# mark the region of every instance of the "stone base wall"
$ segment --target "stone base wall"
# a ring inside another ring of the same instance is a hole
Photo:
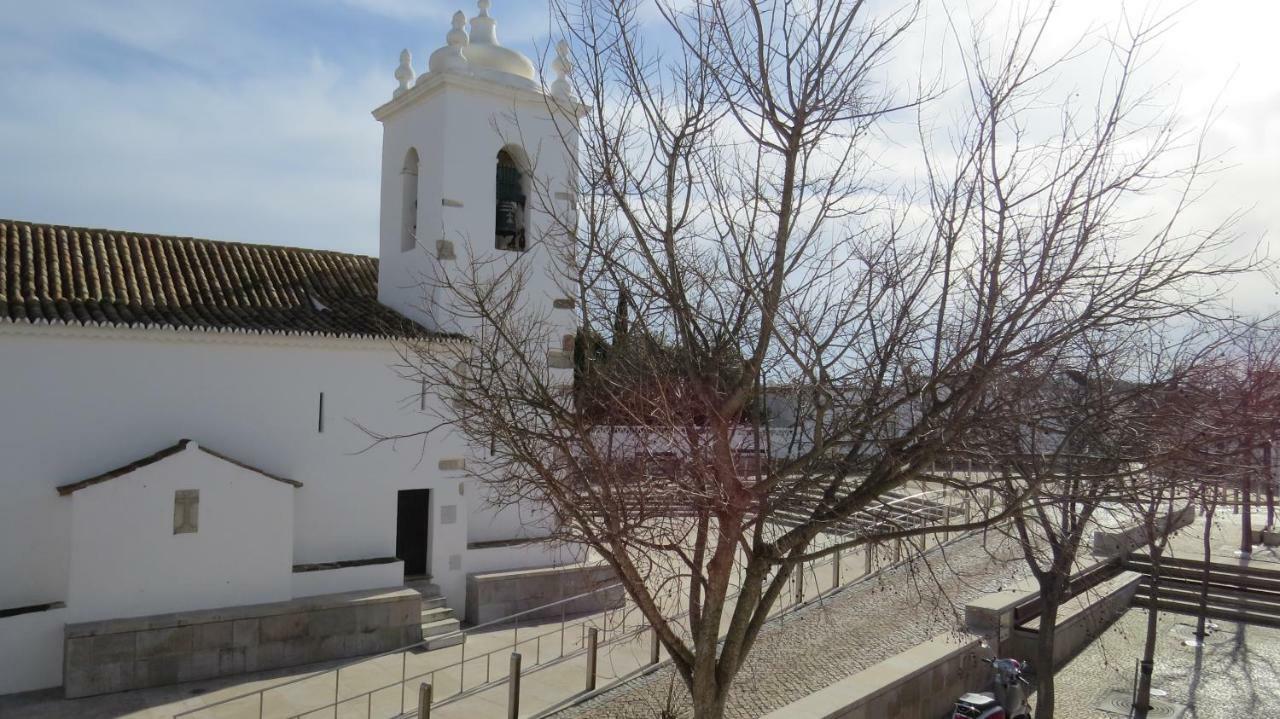
[[[558,567],[468,574],[466,582],[466,621],[472,624],[482,624],[582,594],[588,595],[525,615],[521,618],[546,618],[600,611],[621,606],[624,599],[624,592],[612,568],[601,564],[575,564]]]
[[[979,658],[985,654],[978,637],[966,638],[947,633],[907,650],[766,715],[764,719],[791,719],[798,716],[816,719],[934,719],[949,714],[956,698],[968,691],[976,691],[989,683],[990,670]]]
[[[315,596],[290,601],[75,624],[65,626],[63,677],[65,696],[72,698],[291,666],[386,651],[421,641],[421,595],[410,589],[394,588]]]

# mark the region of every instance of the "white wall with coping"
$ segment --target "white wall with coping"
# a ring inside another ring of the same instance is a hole
[[[435,506],[460,501],[458,474],[437,471],[438,459],[461,456],[465,449],[448,436],[370,447],[371,440],[354,422],[381,432],[420,429],[416,388],[393,370],[397,358],[388,343],[341,341],[292,342],[161,330],[92,330],[88,329],[0,326],[0,366],[6,367],[7,381],[0,386],[0,407],[16,409],[0,414],[0,494],[0,578],[22,577],[22,581],[0,581],[0,608],[66,600],[70,562],[72,497],[59,496],[55,488],[121,467],[186,437],[263,471],[304,482],[293,494],[292,564],[355,560],[395,555],[396,490],[431,488]],[[463,569],[448,570],[447,556],[466,552],[465,521],[445,526],[432,517],[432,567],[442,587],[454,581],[461,591]],[[325,431],[318,431],[319,392],[325,393]],[[92,357],[93,372],[86,370],[85,357]]]
[[[264,471],[303,482],[303,488],[283,487],[292,501],[292,535],[277,540],[284,548],[283,593],[292,593],[292,565],[394,556],[398,489],[430,488],[433,492],[430,544],[432,575],[450,604],[461,612],[465,598],[467,497],[462,496],[461,472],[439,472],[439,459],[465,456],[464,447],[449,435],[370,448],[370,439],[354,422],[383,433],[420,429],[416,387],[395,373],[396,354],[387,342],[258,337],[179,331],[0,325],[0,365],[7,369],[0,389],[0,497],[0,609],[65,601],[69,617],[102,616],[100,609],[83,610],[89,595],[70,598],[74,495],[109,488],[121,478],[62,497],[55,488],[114,470],[185,438]],[[176,592],[142,611],[178,611],[199,601],[194,590]],[[0,663],[22,662],[39,648],[0,642]],[[173,536],[171,491],[156,521],[163,524],[165,544],[191,536]],[[355,577],[367,577],[374,587],[388,586],[389,575],[374,571],[345,575],[344,588],[357,589]],[[456,522],[441,523],[440,506],[458,504]],[[216,558],[219,563],[254,562],[247,546],[237,556]],[[318,431],[319,392],[325,392],[324,432]],[[201,528],[214,517],[202,493]],[[130,513],[126,528],[138,526]],[[232,598],[234,604],[257,600]],[[452,570],[449,557],[460,559]],[[308,592],[308,578],[299,587]]]
[[[403,584],[403,561],[353,566],[292,573],[291,592],[293,598],[298,598],[335,593],[347,592],[370,588],[399,586]]]
[[[66,608],[53,608],[47,610],[0,618],[0,662],[4,669],[0,673],[0,695],[9,693],[56,686],[61,683],[63,659],[63,639],[64,625],[69,621]]]
[[[595,555],[584,547],[550,542],[532,542],[527,544],[469,549],[466,562],[468,574],[475,573],[497,572],[513,569],[570,565],[594,561]]]
[[[70,621],[80,622],[213,608],[222,606],[283,601],[291,598],[293,493],[300,489],[203,452],[193,442],[177,453],[123,475],[74,491],[68,498],[71,504],[71,553],[67,604]],[[197,531],[174,534],[175,492],[179,490],[199,491]]]

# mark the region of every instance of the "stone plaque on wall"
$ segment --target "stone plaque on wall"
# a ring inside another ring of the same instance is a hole
[[[198,532],[199,489],[175,490],[173,534],[194,533]]]

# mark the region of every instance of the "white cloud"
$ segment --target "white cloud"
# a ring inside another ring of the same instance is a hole
[[[475,15],[474,0],[327,0],[268,5],[248,0],[170,2],[120,0],[110,3],[0,1],[0,103],[0,163],[10,171],[0,175],[0,216],[375,253],[381,130],[368,111],[390,97],[396,55],[404,45],[412,49],[420,72],[430,51],[441,44],[454,9]],[[1184,10],[1143,75],[1153,81],[1170,81],[1160,101],[1176,103],[1188,124],[1201,121],[1216,100],[1221,111],[1207,138],[1209,152],[1224,155],[1216,186],[1188,219],[1205,225],[1240,209],[1248,212],[1239,226],[1245,244],[1280,230],[1280,204],[1271,199],[1280,191],[1280,84],[1274,79],[1280,48],[1271,35],[1280,22],[1280,4],[1257,0],[1202,0]],[[928,0],[926,20],[898,53],[900,62],[886,69],[886,82],[908,93],[923,66],[957,82],[942,0]],[[501,41],[535,56],[552,35],[547,7],[542,0],[493,0]],[[1120,4],[1107,0],[1073,0],[1061,3],[1052,42],[1063,46],[1084,31],[1103,31],[1120,19]],[[912,118],[903,117],[876,154],[885,166],[910,176],[920,155]],[[1022,0],[973,0],[973,14],[993,24]],[[1085,63],[1060,79],[1064,86],[1085,90],[1097,83],[1096,68]],[[1130,14],[1176,6],[1159,0],[1134,0],[1126,4]],[[1241,292],[1242,302],[1271,290],[1253,282]],[[876,7],[894,7],[898,0],[877,0]],[[661,47],[659,27],[650,39]]]

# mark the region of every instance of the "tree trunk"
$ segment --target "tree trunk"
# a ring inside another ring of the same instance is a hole
[[[1160,547],[1153,545],[1151,549],[1152,569],[1150,592],[1152,602],[1149,608],[1144,651],[1140,666],[1139,682],[1133,705],[1135,719],[1146,719],[1149,711],[1155,648],[1158,626],[1158,610],[1155,605],[1155,599],[1158,595]]]
[[[1210,572],[1209,567],[1211,556],[1211,535],[1212,525],[1217,504],[1216,493],[1208,506],[1205,518],[1205,525],[1203,533],[1202,542],[1204,565],[1199,600],[1199,609],[1195,636],[1201,643],[1208,634],[1206,630],[1207,616],[1207,608]]]
[[[693,719],[723,719],[727,702],[727,692],[723,692],[714,687],[706,686],[701,687],[695,686],[692,692],[693,706]]]
[[[1274,481],[1272,462],[1272,443],[1269,439],[1263,446],[1263,479],[1265,491],[1267,516],[1266,527],[1270,531],[1275,531],[1274,523],[1275,517],[1275,504]]]
[[[1241,510],[1242,518],[1242,529],[1240,551],[1244,554],[1251,554],[1253,545],[1251,516],[1252,508],[1252,497],[1251,468],[1245,470],[1242,480],[1242,506]]]
[[[1053,719],[1055,707],[1054,658],[1056,620],[1059,609],[1058,602],[1046,600],[1040,618],[1040,629],[1038,636],[1035,669],[1037,679],[1035,719]],[[1006,708],[1013,711],[1013,706]],[[1043,592],[1042,599],[1046,599]]]

